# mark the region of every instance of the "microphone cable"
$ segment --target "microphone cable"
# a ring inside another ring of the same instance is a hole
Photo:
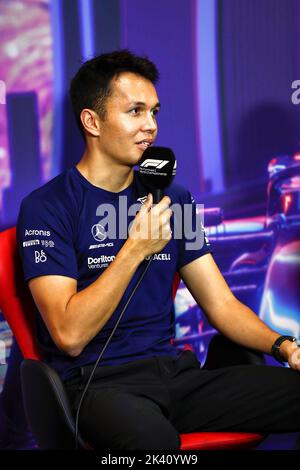
[[[79,415],[83,400],[93,376],[96,369],[103,355],[121,320],[126,310],[128,305],[141,282],[145,275],[153,259],[153,254],[151,256],[147,263],[145,268],[142,272],[127,301],[121,312],[119,317],[108,339],[98,357],[91,372],[87,382],[81,396],[78,406],[76,414],[75,423],[75,450],[78,450],[78,431]]]

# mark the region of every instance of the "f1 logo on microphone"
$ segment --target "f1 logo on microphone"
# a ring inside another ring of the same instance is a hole
[[[139,166],[147,168],[148,167],[153,167],[159,169],[165,166],[169,161],[163,160],[151,159],[147,159]]]

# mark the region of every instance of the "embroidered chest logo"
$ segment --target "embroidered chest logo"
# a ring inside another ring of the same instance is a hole
[[[106,239],[107,238],[107,234],[104,228],[101,224],[97,223],[99,224],[94,224],[92,227],[91,232],[95,240],[100,242]]]

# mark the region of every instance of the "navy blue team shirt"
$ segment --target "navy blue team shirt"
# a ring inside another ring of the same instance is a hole
[[[134,215],[127,216],[127,208],[133,204],[140,204],[148,193],[139,180],[138,173],[134,172],[134,182],[127,188],[116,194],[93,185],[73,166],[30,194],[22,201],[17,226],[18,245],[22,260],[25,280],[44,275],[59,275],[77,279],[77,291],[84,289],[96,280],[113,260],[126,240],[118,235],[121,224],[124,235],[124,225],[119,220],[119,212],[126,215],[125,222],[125,237],[130,222],[134,219]],[[175,333],[175,316],[172,298],[172,289],[175,273],[183,266],[204,254],[212,252],[209,241],[204,237],[202,248],[186,250],[186,238],[175,239],[174,230],[174,215],[171,219],[173,237],[159,254],[155,255],[147,272],[129,304],[125,313],[98,366],[116,365],[155,355],[170,355],[178,358],[180,352],[172,343]],[[71,357],[57,347],[50,335],[37,308],[36,317],[38,341],[45,361],[55,368],[63,380],[71,379],[76,368],[95,362],[114,326],[130,294],[147,263],[146,259],[140,264],[128,286],[116,310],[101,330],[90,342],[77,357]],[[171,198],[171,204],[189,205],[192,209],[192,228],[195,228],[196,208],[190,193],[182,187],[173,183],[164,193]],[[107,220],[107,213],[98,213],[107,203],[117,214],[116,230],[108,229]]]

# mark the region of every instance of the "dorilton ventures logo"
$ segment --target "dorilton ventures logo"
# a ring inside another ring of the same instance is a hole
[[[105,268],[115,259],[115,255],[108,256],[104,255],[100,255],[102,256],[96,258],[92,257],[88,257],[87,262],[89,270],[90,269],[101,269]]]

